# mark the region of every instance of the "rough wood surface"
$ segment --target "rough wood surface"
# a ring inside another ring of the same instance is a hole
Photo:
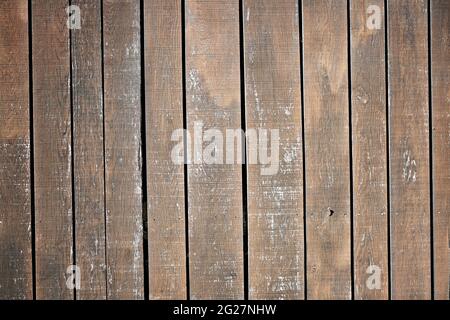
[[[71,145],[70,75],[69,29],[66,24],[66,9],[69,1],[61,0],[33,0],[32,5],[32,35],[33,97],[34,145],[35,212],[36,299],[73,299],[73,290],[66,286],[66,280],[70,274],[66,274],[67,268],[73,264],[72,195],[71,178],[72,174],[71,161],[72,154]]]
[[[147,150],[148,235],[149,241],[149,291],[150,299],[183,299],[187,298],[186,275],[185,211],[184,176],[184,165],[171,162],[171,153],[175,143],[171,141],[172,134],[175,130],[183,128],[183,110],[181,20],[182,11],[180,0],[157,0],[144,3],[145,34],[145,86]]]
[[[432,91],[433,155],[433,187],[434,259],[434,299],[448,300],[450,291],[449,283],[450,273],[449,234],[450,190],[450,92],[449,84],[450,80],[450,2],[446,0],[431,0],[431,35]]]
[[[294,0],[273,1],[269,0],[245,0],[243,5],[245,81],[246,95],[246,129],[279,130],[279,158],[272,159],[280,163],[278,169],[269,175],[261,175],[261,168],[269,165],[257,164],[248,164],[248,180],[247,193],[248,201],[249,299],[304,299],[304,259],[303,192],[303,174],[300,63],[298,1]],[[257,146],[248,144],[248,148],[256,150]],[[269,150],[273,155],[275,150]]]
[[[104,187],[103,118],[103,104],[101,34],[101,0],[72,0],[70,4],[79,6],[81,14],[81,29],[72,29],[71,34],[72,69],[73,128],[74,156],[74,181],[75,215],[76,264],[80,269],[81,287],[77,292],[77,299],[106,299],[105,226]]]
[[[389,12],[388,22],[389,86],[390,168],[391,260],[392,299],[427,299],[431,298],[430,199],[429,123],[428,86],[427,1],[423,0],[402,1],[398,0],[390,0],[388,4]]]
[[[106,235],[107,245],[107,291],[109,299],[144,299],[143,226],[141,125],[141,59],[140,36],[140,1],[136,0],[117,1],[113,0],[104,0],[103,5],[104,51],[105,132]]]
[[[347,1],[305,0],[303,4],[304,72],[305,153],[306,169],[306,210],[307,287],[307,299],[351,299],[351,246],[350,227],[351,223],[350,192],[349,120],[347,30]]]
[[[243,227],[242,170],[240,164],[205,164],[204,159],[188,165],[188,176],[190,295],[191,299],[240,299],[244,297],[243,268]],[[190,131],[191,140],[194,140],[194,123],[203,123],[203,130],[219,129],[225,137],[225,129],[241,129],[240,72],[239,33],[239,2],[223,0],[187,0],[185,9],[186,21],[186,77],[187,125]],[[219,153],[223,145],[212,137],[213,141],[205,142],[202,147],[208,152],[207,146]],[[192,141],[192,163],[202,151],[197,152]]]
[[[387,164],[386,139],[387,127],[386,115],[385,34],[385,27],[384,0],[351,0],[351,38],[352,132],[353,164],[353,181],[354,231],[353,235],[354,255],[354,285],[355,299],[387,299],[389,275],[388,262],[388,251]],[[368,29],[367,22],[370,15],[375,13],[371,10],[367,13],[369,6],[375,6],[380,7],[380,29]],[[372,281],[368,287],[367,282],[371,276],[377,277],[381,275],[379,284]]]
[[[24,0],[7,0],[0,2],[0,146],[0,299],[29,299],[33,298],[32,287],[31,212],[30,161],[30,123],[29,100],[28,15],[28,2]]]
[[[450,3],[444,0],[0,0],[0,299],[144,299],[225,299],[366,299],[449,299],[450,265],[449,239],[450,141],[449,55]],[[81,29],[68,29],[68,5],[80,6]],[[81,288],[75,290],[70,286],[73,263],[81,269]],[[239,146],[241,127],[247,130],[247,145]],[[270,130],[279,130],[278,149]],[[242,165],[242,150],[248,163]]]

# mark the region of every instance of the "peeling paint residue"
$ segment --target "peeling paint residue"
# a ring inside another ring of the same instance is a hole
[[[403,181],[408,182],[414,182],[416,181],[417,169],[417,164],[415,159],[413,158],[412,153],[410,150],[405,150],[402,155],[403,160],[402,175]]]

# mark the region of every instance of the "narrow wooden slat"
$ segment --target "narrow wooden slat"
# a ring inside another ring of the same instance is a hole
[[[261,129],[270,130],[274,129],[279,130],[279,158],[271,159],[278,164],[272,163],[274,170],[266,175],[262,175],[261,169],[270,165],[257,164],[248,164],[248,201],[249,299],[304,299],[303,192],[303,167],[302,150],[300,62],[298,0],[273,1],[269,0],[245,0],[243,8],[245,64],[246,110],[247,130]],[[256,150],[258,146],[250,145],[247,148]],[[268,150],[275,155],[275,150]]]
[[[147,153],[148,220],[149,240],[149,265],[150,299],[187,299],[186,276],[185,215],[184,172],[183,163],[174,163],[171,158],[173,143],[171,137],[174,131],[183,127],[183,92],[182,83],[181,16],[182,12],[180,0],[157,0],[144,3],[145,37],[145,78]]]
[[[106,224],[107,254],[107,291],[109,299],[143,299],[144,295],[142,193],[141,106],[141,91],[140,4],[138,0],[117,1],[113,0],[105,0],[103,4],[104,40],[104,78],[105,128],[106,210],[107,220]]]
[[[74,179],[75,215],[76,263],[81,273],[81,287],[77,292],[77,299],[106,299],[105,226],[104,189],[103,120],[102,69],[101,38],[101,0],[72,0],[71,4],[79,7],[81,15],[81,29],[73,29],[71,38],[72,60],[72,78],[74,161]]]
[[[0,129],[0,299],[29,299],[33,298],[32,287],[31,211],[30,162],[30,130],[29,95],[28,20],[28,2],[24,0],[7,0],[0,2]]]
[[[240,164],[206,164],[204,160],[188,165],[189,242],[190,284],[190,295],[192,299],[240,299],[244,297],[243,269],[242,170]],[[186,5],[186,75],[187,123],[192,140],[194,140],[194,126],[203,122],[203,131],[210,129],[218,129],[225,138],[225,129],[241,129],[239,32],[239,2],[224,0],[187,0]],[[224,146],[214,139],[203,144],[207,153],[206,145],[214,145],[217,153]],[[196,152],[192,141],[192,156],[201,154],[201,150]]]
[[[449,53],[450,43],[450,2],[445,0],[431,0],[431,58],[432,68],[431,72],[432,82],[433,150],[433,193],[434,253],[434,299],[448,300],[450,291],[449,282],[450,275],[449,235],[450,189],[450,118],[450,92],[449,88],[450,78],[450,57]]]
[[[303,5],[304,62],[304,89],[306,184],[306,201],[307,275],[307,299],[351,299],[351,294],[350,182],[349,147],[349,124],[347,30],[347,2],[343,0],[330,1],[322,0],[304,0]]]
[[[431,297],[430,235],[429,146],[428,68],[427,23],[427,1],[423,0],[402,1],[398,0],[389,0],[388,5],[388,23],[389,85],[390,171],[391,257],[391,287],[393,299],[427,299]]]
[[[353,178],[354,222],[354,275],[355,299],[388,299],[388,281],[389,277],[388,262],[387,184],[386,121],[386,98],[384,4],[384,0],[351,0],[351,51],[352,117]],[[375,29],[370,29],[367,25],[369,18],[378,19],[380,26],[368,24]],[[372,281],[368,279],[372,276]]]
[[[66,286],[66,269],[73,263],[72,256],[73,252],[72,243],[72,201],[71,178],[71,141],[70,100],[69,87],[70,83],[69,44],[69,34],[66,24],[66,13],[67,1],[37,1],[32,1],[33,80],[33,106],[35,166],[35,171],[36,249],[36,298],[41,299],[73,299],[73,290]]]
[[[69,1],[61,0],[32,0],[32,25],[33,105],[34,139],[35,212],[36,254],[36,299],[73,299],[73,290],[66,286],[67,268],[73,264],[72,199],[71,177],[72,173],[71,162],[71,130],[69,30],[66,24],[66,9]]]

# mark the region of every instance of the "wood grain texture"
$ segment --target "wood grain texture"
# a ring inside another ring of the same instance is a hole
[[[187,299],[186,276],[185,210],[184,177],[184,165],[172,163],[171,154],[175,142],[171,142],[172,132],[183,127],[183,110],[181,21],[182,9],[180,0],[157,0],[144,3],[145,37],[145,78],[147,153],[147,177],[149,248],[149,265],[150,299]]]
[[[384,0],[351,0],[351,74],[352,96],[352,137],[353,159],[353,201],[354,213],[353,217],[354,225],[353,241],[354,247],[354,285],[355,299],[388,299],[388,283],[389,279],[388,258],[388,249],[387,194],[388,190],[387,179],[387,162],[386,141],[387,123],[386,118],[385,27]],[[375,6],[380,7],[380,29],[369,29],[366,24],[370,15],[375,13],[371,10],[367,13],[369,6]],[[375,287],[367,286],[366,281],[379,269],[381,282],[379,287],[372,283]]]
[[[31,211],[30,134],[29,87],[28,9],[28,2],[24,0],[8,0],[0,2],[0,147],[0,299],[29,299],[33,298],[32,287]]]
[[[120,0],[0,0],[0,299],[33,299],[33,281],[36,299],[81,299],[144,299],[146,288],[151,299],[243,299],[247,273],[249,299],[352,299],[429,299],[450,300],[450,251],[449,247],[450,119],[450,3],[446,0]],[[256,154],[259,162],[242,165],[236,136],[243,126],[247,130],[246,161]],[[66,10],[72,4],[81,8],[81,29],[68,30]],[[81,290],[67,288],[67,268],[75,263],[81,269]],[[271,128],[279,131],[278,165],[261,163],[261,153],[274,156]],[[368,29],[369,5],[381,8],[381,28]],[[379,267],[381,278],[380,288],[370,288],[368,282]],[[187,168],[173,159],[175,148],[189,160]],[[269,140],[266,150],[263,144],[263,130],[267,130]],[[258,145],[248,144],[256,128]],[[234,159],[227,158],[232,146]]]
[[[144,299],[143,226],[141,125],[141,62],[140,33],[140,2],[136,0],[119,1],[115,0],[105,0],[103,4],[104,42],[104,83],[105,105],[105,161],[106,207],[107,271],[107,287],[108,299]]]
[[[448,300],[450,291],[449,282],[450,275],[449,232],[450,192],[450,118],[450,57],[449,53],[450,43],[450,2],[445,0],[431,0],[431,32],[432,94],[433,152],[433,206],[434,240],[434,298],[441,300]]]
[[[303,197],[303,172],[300,66],[298,0],[273,1],[269,0],[245,0],[243,5],[246,105],[246,129],[279,130],[279,158],[274,159],[278,164],[271,175],[262,175],[261,168],[269,165],[257,164],[248,164],[248,182],[247,189],[248,205],[249,299],[304,299],[304,254]],[[248,144],[248,148],[256,150],[258,146]],[[269,150],[273,155],[276,150]]]
[[[388,24],[389,84],[390,168],[391,262],[392,299],[427,299],[431,298],[430,233],[430,208],[429,123],[428,86],[427,5],[426,0],[414,0],[410,1],[390,0],[388,4],[389,11]]]
[[[306,197],[307,279],[307,299],[351,299],[351,291],[350,184],[348,72],[347,37],[347,2],[343,0],[332,1],[320,0],[304,0],[303,5],[304,64],[305,155],[306,165]]]
[[[71,34],[72,69],[73,128],[74,154],[74,178],[75,216],[76,264],[80,267],[81,277],[81,287],[77,292],[77,299],[106,299],[105,226],[104,186],[103,117],[103,104],[101,34],[101,0],[72,0],[70,4],[79,6],[81,13],[81,29],[72,29]]]
[[[72,154],[71,145],[70,73],[69,30],[66,24],[66,9],[69,1],[61,0],[32,0],[32,30],[33,102],[34,141],[35,217],[36,299],[73,299],[73,290],[66,287],[67,268],[73,264],[72,196],[71,179],[72,174],[71,161]]]
[[[206,164],[203,158],[192,163],[188,167],[189,243],[190,283],[190,298],[195,299],[240,299],[244,298],[243,267],[243,226],[242,171],[241,164]],[[187,123],[192,140],[194,140],[194,125],[202,122],[204,131],[211,129],[219,129],[225,137],[225,129],[241,129],[240,71],[239,36],[239,1],[187,0],[186,5],[186,77]],[[223,144],[213,138],[203,144],[204,149],[209,145],[218,153]],[[202,151],[195,150],[194,145],[192,154],[198,156]]]

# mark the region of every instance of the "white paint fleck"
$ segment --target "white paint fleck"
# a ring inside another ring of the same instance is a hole
[[[403,160],[404,162],[402,172],[402,176],[404,181],[409,182],[416,182],[417,164],[415,159],[413,159],[412,154],[410,150],[407,150],[403,152]]]
[[[292,150],[286,150],[283,156],[284,161],[287,163],[289,163],[293,161],[297,158],[297,149],[295,148],[290,149]]]
[[[198,90],[200,87],[200,81],[198,72],[196,69],[192,69],[189,71],[188,84],[189,88],[193,90]]]
[[[261,104],[259,96],[257,89],[257,87],[254,74],[252,74],[253,91],[256,104],[256,110],[259,112],[261,112]],[[260,120],[262,120],[261,118]]]

